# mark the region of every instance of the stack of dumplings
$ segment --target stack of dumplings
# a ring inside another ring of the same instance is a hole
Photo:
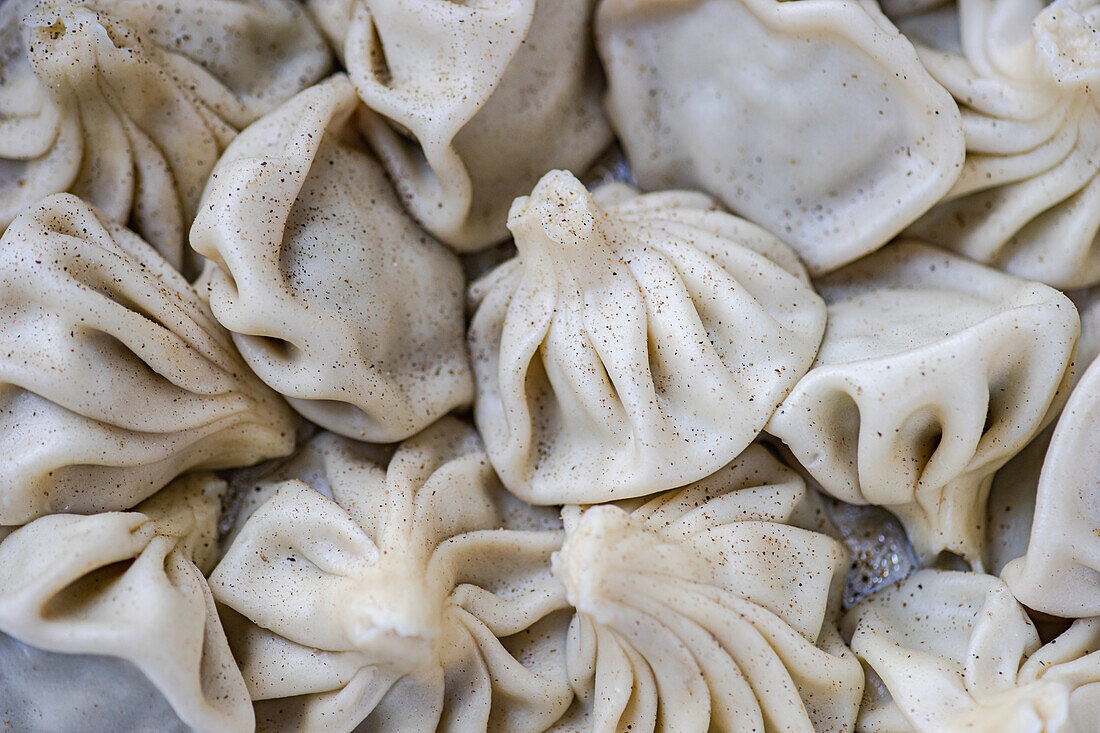
[[[646,0],[0,0],[0,727],[20,731],[386,732],[1087,733],[1100,729],[1100,12],[1097,0]]]

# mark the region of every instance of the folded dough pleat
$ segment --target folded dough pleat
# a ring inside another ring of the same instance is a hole
[[[1021,450],[1058,412],[1068,395],[1079,319],[1071,300],[1043,284],[1023,281],[925,245],[902,241],[816,282],[829,308],[829,324],[816,362],[770,419],[767,431],[782,439],[827,493],[850,503],[883,505],[901,519],[917,552],[929,559],[945,548],[975,562],[980,560],[988,492],[993,473]]]
[[[191,232],[192,247],[209,260],[198,288],[207,292],[215,316],[229,331],[249,366],[306,418],[341,435],[376,442],[390,442],[408,437],[472,398],[473,386],[463,336],[463,274],[457,258],[423,232],[403,211],[382,168],[357,139],[356,114],[361,104],[346,76],[338,75],[307,89],[239,134],[215,167]]]
[[[533,504],[589,503],[644,495],[685,484],[711,474],[746,448],[814,356],[824,325],[822,307],[794,253],[761,229],[718,210],[706,195],[678,192],[641,195],[619,184],[590,193],[569,173],[556,170],[546,175],[530,196],[516,199],[509,221],[520,254],[470,287],[475,309],[468,336],[477,387],[475,418],[494,466],[509,490]]]
[[[72,655],[67,669],[56,674],[78,677],[82,664],[92,663],[95,656],[117,657],[134,665],[166,700],[182,722],[195,730],[252,731],[253,714],[245,685],[231,653],[201,568],[209,569],[217,553],[217,522],[225,483],[210,474],[193,474],[179,480],[131,512],[111,512],[88,516],[60,514],[43,517],[17,530],[0,543],[0,631],[37,650]],[[110,729],[132,719],[133,711],[105,709],[100,700],[83,707],[73,701],[84,699],[78,689],[61,699],[19,699],[17,688],[0,690],[0,708],[5,709],[7,723],[23,730],[46,730],[31,712],[36,708],[48,712],[48,720],[77,729]],[[24,720],[11,719],[22,710],[30,716]]]
[[[252,375],[193,288],[145,242],[79,199],[63,193],[43,200],[23,213],[0,238],[0,338],[7,346],[0,356],[0,525],[21,524],[48,513],[109,511],[129,508],[187,470],[241,467],[290,453],[294,439],[293,415],[281,400]]]

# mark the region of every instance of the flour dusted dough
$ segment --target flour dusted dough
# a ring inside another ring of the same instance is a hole
[[[403,211],[382,168],[357,141],[355,115],[360,102],[346,76],[341,74],[306,90],[241,133],[216,165],[190,236],[193,247],[210,260],[198,287],[208,293],[213,314],[229,331],[249,366],[304,416],[323,427],[357,439],[386,443],[410,436],[455,407],[469,404],[474,389],[465,347],[463,314],[464,278],[457,257],[427,235]]]
[[[723,730],[848,731],[855,720],[864,681],[859,665],[840,640],[829,600],[837,597],[846,562],[843,548],[830,537],[786,524],[806,491],[801,478],[755,444],[721,471],[689,486],[645,500],[565,509],[566,540],[553,559],[554,574],[564,584],[569,601],[576,609],[567,647],[570,679],[586,712],[580,729],[600,732],[658,730],[698,731]]]
[[[768,431],[782,439],[825,490],[845,502],[882,505],[901,518],[917,551],[928,558],[945,548],[972,560],[979,560],[988,492],[992,474],[1027,444],[1055,415],[1067,397],[1079,324],[1076,309],[1066,296],[1040,283],[1026,282],[922,244],[896,243],[816,283],[829,308],[829,323],[817,360],[769,422]]]
[[[209,474],[194,474],[181,478],[131,512],[111,512],[88,516],[57,514],[41,518],[12,533],[0,543],[0,632],[34,649],[71,655],[53,671],[57,676],[79,681],[83,667],[104,656],[121,659],[135,666],[166,699],[179,719],[192,729],[243,732],[253,730],[254,718],[245,683],[234,661],[202,571],[209,571],[216,556],[217,524],[225,483]],[[0,688],[0,710],[5,710],[5,725],[15,730],[51,730],[38,715],[59,726],[53,730],[120,730],[135,719],[131,711],[102,709],[105,700],[86,700],[78,688],[50,698],[16,684]],[[113,717],[116,728],[107,727]]]
[[[868,690],[856,729],[862,733],[958,733],[976,731],[1086,733],[1095,729],[1100,711],[1100,618],[1079,619],[1054,640],[1041,647],[1037,630],[1002,581],[992,576],[970,573],[923,570],[897,585],[868,598],[850,611],[844,622],[853,649],[869,669]]]
[[[965,152],[957,105],[920,65],[912,45],[891,25],[874,3],[843,0],[696,0],[604,0],[597,11],[597,42],[609,76],[608,113],[643,189],[699,188],[718,197],[734,212],[762,226],[792,246],[815,275],[829,271],[879,247],[941,199],[958,176]]]
[[[712,473],[746,448],[814,357],[824,326],[824,309],[792,251],[758,227],[718,210],[710,197],[686,191],[641,195],[620,183],[598,190],[594,197],[570,174],[555,170],[545,176],[529,197],[518,198],[508,219],[520,253],[471,287],[477,308],[468,333],[477,384],[476,421],[494,465],[508,489],[533,504],[588,503],[643,495],[682,485]]]
[[[367,728],[404,731],[545,730],[568,707],[572,694],[565,673],[565,635],[569,619],[564,592],[550,574],[550,553],[561,545],[561,531],[507,528],[524,524],[505,510],[507,501],[474,430],[452,418],[446,418],[401,445],[385,468],[375,461],[376,450],[324,432],[308,448],[316,455],[302,463],[311,486],[299,480],[281,481],[245,523],[210,579],[216,599],[227,607],[229,637],[256,705],[260,730],[351,730],[364,721]]]
[[[612,140],[599,103],[603,85],[589,34],[594,0],[486,0],[473,3],[448,0],[309,0],[309,6],[342,55],[361,98],[378,115],[368,120],[367,133],[413,215],[433,234],[459,251],[477,250],[505,239],[507,209],[515,197],[525,194],[548,169],[565,168],[582,173]]]
[[[73,195],[57,194],[26,210],[0,238],[0,399],[0,525],[18,525],[52,512],[88,513],[129,508],[189,469],[243,466],[292,452],[294,437],[293,412],[248,370],[229,338],[182,276],[141,239]]]
[[[1100,80],[1100,8],[1087,0],[1058,0],[1048,6],[1044,0],[959,0],[957,7],[959,49],[919,46],[921,58],[933,76],[955,96],[961,109],[968,153],[962,174],[945,201],[912,227],[911,234],[1026,278],[1067,289],[1100,282],[1100,109],[1097,85]]]
[[[133,227],[178,269],[186,262],[186,233],[211,168],[235,131],[325,74],[332,57],[306,13],[291,0],[9,0],[0,5],[0,232],[24,208],[46,195],[69,190],[94,204],[115,220]]]

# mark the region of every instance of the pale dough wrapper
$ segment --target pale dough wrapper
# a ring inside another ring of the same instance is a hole
[[[452,418],[446,418],[399,446],[386,467],[375,462],[373,449],[324,432],[306,450],[316,453],[306,479],[281,481],[246,521],[210,579],[214,595],[224,606],[229,639],[257,707],[259,730],[353,730],[446,731],[542,731],[563,714],[573,697],[565,672],[565,637],[569,621],[564,591],[550,574],[550,554],[561,545],[561,530],[509,529],[520,522],[509,512],[522,512],[500,487],[474,430]]]
[[[181,478],[131,512],[111,512],[88,516],[58,514],[40,518],[9,535],[0,545],[0,633],[32,648],[23,653],[53,652],[67,655],[54,673],[78,682],[83,666],[93,666],[104,657],[118,658],[133,665],[166,700],[180,720],[192,730],[246,733],[254,729],[254,717],[246,686],[229,648],[203,570],[209,570],[216,555],[217,525],[224,482],[209,474],[194,474]],[[15,681],[0,688],[0,709],[6,713],[4,724],[23,731],[121,730],[136,718],[133,711],[104,709],[104,699],[87,699],[78,688],[48,700]]]
[[[913,47],[882,14],[875,3],[844,0],[695,0],[604,0],[597,13],[597,43],[609,75],[608,114],[629,158],[632,170],[643,189],[698,188],[717,196],[734,212],[767,229],[794,248],[813,274],[825,273],[880,247],[940,200],[958,177],[965,153],[957,105],[921,66]]]
[[[874,594],[851,610],[844,620],[845,634],[851,636],[851,647],[868,668],[867,689],[857,728],[858,733],[963,733],[969,731],[997,731],[1001,733],[1091,733],[1100,719],[1100,618],[1081,618],[1055,639],[1042,646],[1036,628],[1002,581],[990,575],[924,569],[893,587]]]
[[[298,412],[324,428],[364,441],[389,442],[409,437],[454,408],[470,404],[474,387],[464,340],[464,278],[458,258],[420,229],[401,207],[381,166],[358,141],[355,112],[362,106],[346,76],[340,74],[306,90],[244,130],[229,147],[213,172],[191,233],[191,245],[210,261],[197,288],[207,292],[214,315],[230,332],[243,357],[262,380],[286,397]]]
[[[144,241],[73,195],[59,194],[43,200],[20,215],[0,239],[0,383],[0,525],[22,524],[53,512],[87,513],[127,509],[188,470],[244,466],[291,453],[294,443],[294,415],[287,405],[248,370],[229,338],[188,283]]]
[[[69,191],[91,202],[115,220],[134,228],[178,270],[186,266],[186,233],[210,170],[235,131],[327,73],[332,56],[305,11],[292,0],[7,0],[0,7],[0,232],[26,207],[46,195]]]
[[[814,358],[824,328],[825,310],[792,251],[759,227],[720,211],[706,195],[678,191],[641,195],[623,184],[612,184],[591,195],[569,172],[551,171],[530,195],[516,200],[508,220],[520,253],[470,287],[477,309],[468,332],[477,388],[475,418],[494,466],[509,490],[533,504],[590,503],[639,496],[684,485],[716,471],[746,448]]]
[[[845,502],[882,505],[900,517],[917,552],[928,559],[945,548],[974,562],[980,559],[988,493],[993,474],[1026,445],[1056,414],[1068,396],[1079,318],[1070,299],[1041,283],[1023,281],[929,246],[902,241],[816,282],[829,308],[829,322],[817,359],[768,423],[768,432],[782,439],[824,490]]]
[[[449,0],[309,0],[308,5],[344,59],[351,79],[366,105],[379,114],[369,119],[366,131],[411,213],[433,234],[460,252],[477,250],[507,239],[506,214],[513,199],[526,193],[548,169],[566,168],[582,174],[611,142],[611,132],[599,104],[603,86],[590,31],[594,0],[481,0],[472,3]]]
[[[1042,0],[958,0],[958,48],[940,41],[941,48],[918,46],[919,55],[931,74],[955,96],[961,109],[967,152],[963,173],[944,201],[908,230],[912,236],[947,247],[1021,277],[1042,281],[1060,288],[1073,288],[1100,282],[1100,92],[1097,87],[1100,82],[1100,7],[1086,0],[1058,0],[1049,6]],[[949,35],[926,39],[934,43]]]
[[[569,633],[568,668],[583,714],[576,717],[577,730],[612,733],[619,731],[798,731],[802,733],[851,731],[864,685],[860,665],[841,642],[834,616],[847,559],[842,545],[825,535],[788,525],[806,490],[802,479],[756,444],[716,474],[694,484],[644,500],[564,509],[566,540],[553,559],[554,574],[564,584],[569,602],[577,609]]]
[[[1015,596],[1027,606],[1046,613],[1066,617],[1100,616],[1100,360],[1096,360],[1085,372],[1071,394],[1059,419],[1043,461],[1035,501],[1034,517],[1026,554],[1005,567],[1002,574]]]

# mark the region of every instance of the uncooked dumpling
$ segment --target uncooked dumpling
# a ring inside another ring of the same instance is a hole
[[[816,361],[768,423],[768,431],[780,438],[828,493],[849,503],[882,505],[900,517],[917,551],[927,558],[945,549],[975,561],[980,557],[987,495],[992,474],[1024,447],[1056,414],[1068,395],[1079,317],[1070,299],[1043,284],[1020,280],[922,244],[896,243],[816,283],[829,308],[828,327]]]
[[[420,731],[542,731],[563,714],[573,697],[565,674],[565,635],[569,619],[564,592],[550,574],[550,554],[561,544],[561,530],[510,529],[507,501],[473,429],[447,417],[401,445],[385,467],[375,462],[376,450],[324,432],[313,440],[306,480],[281,481],[245,523],[210,579],[216,599],[226,606],[229,637],[257,708],[259,730],[351,730],[361,723],[369,730]]]
[[[1026,555],[1008,565],[1002,574],[1017,598],[1027,606],[1054,615],[1071,617],[1100,616],[1100,462],[1100,359],[1092,363],[1075,387],[1059,419],[1044,459],[1038,484],[1034,517]]]
[[[210,170],[235,131],[324,75],[332,57],[306,13],[292,0],[8,0],[0,6],[0,233],[23,208],[52,193],[70,191],[88,200],[118,222],[132,226],[177,269],[185,266],[186,234]]]
[[[216,165],[191,234],[192,247],[210,260],[198,288],[207,292],[214,315],[229,331],[249,366],[304,416],[325,428],[363,441],[390,442],[408,437],[456,407],[469,404],[474,390],[464,340],[464,279],[457,257],[422,231],[402,209],[383,170],[357,139],[355,114],[360,100],[342,73],[303,92],[241,133]]]
[[[1097,84],[1100,80],[1100,7],[1086,0],[1059,0],[1049,5],[1043,0],[959,0],[957,23],[961,49],[918,46],[919,55],[931,74],[955,96],[962,111],[967,153],[962,175],[944,201],[910,229],[911,234],[1020,276],[1067,289],[1100,282],[1100,99]]]
[[[864,678],[857,662],[841,642],[831,612],[846,565],[843,547],[830,537],[786,524],[806,491],[802,480],[757,444],[714,475],[689,486],[642,501],[564,509],[566,540],[553,560],[554,571],[576,611],[567,646],[569,677],[584,709],[582,729],[596,732],[637,731],[849,731],[856,716]]]
[[[957,178],[965,153],[957,105],[921,66],[913,47],[871,2],[748,0],[603,0],[597,15],[597,42],[609,76],[608,113],[639,183],[644,189],[699,188],[716,196],[736,213],[764,227],[793,247],[813,274],[825,273],[881,246],[941,199]]]
[[[514,198],[527,193],[545,171],[560,167],[583,173],[611,141],[611,132],[601,110],[602,81],[589,31],[594,0],[483,0],[473,3],[450,0],[309,0],[308,5],[343,57],[351,79],[366,105],[378,114],[368,119],[366,132],[412,214],[433,234],[459,251],[478,250],[507,238],[506,211]]]
[[[1080,619],[1054,640],[1041,647],[1037,630],[1002,581],[992,576],[970,573],[923,570],[896,586],[872,595],[849,612],[844,622],[853,650],[869,668],[867,693],[856,729],[862,733],[961,733],[968,731],[1091,733],[1100,715],[1100,618]]]
[[[53,665],[50,679],[69,679],[69,687],[63,695],[49,696],[50,687],[39,690],[10,679],[0,686],[0,709],[5,713],[4,726],[14,730],[50,733],[61,730],[110,731],[129,729],[140,716],[135,711],[108,708],[109,700],[92,698],[77,684],[86,679],[84,669],[110,668],[110,658],[126,665],[163,697],[188,730],[242,732],[253,730],[254,715],[243,679],[234,661],[203,573],[216,557],[217,524],[225,483],[210,474],[194,474],[180,479],[132,512],[112,512],[88,516],[60,514],[40,518],[10,535],[0,543],[0,633],[8,653],[35,659],[38,665]],[[9,670],[18,660],[10,656],[1,667]]]
[[[129,508],[187,470],[240,467],[292,452],[294,441],[293,414],[278,396],[252,375],[234,348],[231,340],[183,277],[140,238],[70,194],[50,196],[22,213],[0,239],[0,366],[0,525],[22,524],[47,513],[112,511]]]
[[[824,327],[824,308],[792,251],[762,229],[723,212],[705,195],[683,191],[640,195],[623,184],[611,184],[592,195],[569,173],[554,170],[545,176],[530,196],[517,199],[508,218],[520,254],[472,285],[472,298],[478,305],[468,334],[477,385],[475,417],[493,463],[507,488],[532,504],[589,503],[639,496],[679,486],[713,473],[746,448],[812,361]]]

